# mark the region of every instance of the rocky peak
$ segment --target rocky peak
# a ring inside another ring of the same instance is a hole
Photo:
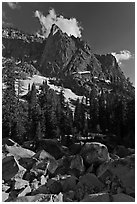
[[[41,67],[41,72],[47,75],[47,74],[51,74],[53,72],[57,73],[58,71],[63,69],[69,62],[76,51],[77,49],[75,41],[65,33],[64,33],[54,24],[51,29],[51,31],[47,39],[43,53],[41,57],[40,63]]]
[[[54,36],[53,35],[57,32],[61,32],[60,33],[62,32],[60,28],[55,24],[53,24],[51,28],[50,35]]]

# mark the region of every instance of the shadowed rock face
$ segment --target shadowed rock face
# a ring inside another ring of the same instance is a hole
[[[19,168],[13,156],[9,156],[5,158],[2,160],[2,179],[7,181],[9,180],[16,175],[19,169]]]

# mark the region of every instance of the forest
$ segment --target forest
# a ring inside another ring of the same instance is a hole
[[[61,138],[61,141],[67,135],[72,135],[73,140],[77,140],[78,136],[88,137],[92,133],[99,133],[110,136],[115,135],[118,143],[130,147],[134,147],[135,121],[135,102],[134,97],[127,97],[114,90],[114,91],[109,93],[102,90],[99,95],[94,84],[92,85],[92,89],[88,96],[83,98],[80,102],[79,98],[74,103],[74,112],[70,107],[63,94],[63,86],[61,92],[57,93],[48,86],[45,80],[37,91],[35,84],[28,86],[28,93],[25,97],[20,97],[21,87],[20,80],[20,74],[15,72],[15,63],[12,59],[5,63],[6,71],[4,75],[5,87],[2,94],[2,134],[3,138],[8,137],[21,144],[26,141],[36,141],[42,139],[57,139]],[[16,80],[18,79],[17,89],[15,88]]]

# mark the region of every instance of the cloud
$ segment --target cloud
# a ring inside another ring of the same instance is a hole
[[[20,7],[18,2],[7,2],[8,6],[12,9],[14,10],[15,9],[19,9]]]
[[[128,60],[135,57],[133,56],[135,55],[131,54],[131,52],[127,50],[123,50],[123,51],[118,52],[120,53],[113,52],[111,53],[116,59],[119,65],[123,64],[122,63],[121,61],[126,60]]]
[[[68,36],[70,36],[72,35],[76,37],[81,37],[81,33],[82,27],[79,26],[78,21],[74,18],[67,19],[60,15],[61,16],[57,16],[57,15],[54,9],[50,9],[48,15],[46,16],[43,15],[40,11],[36,10],[35,13],[35,18],[36,16],[39,20],[42,28],[42,32],[45,37],[48,37],[49,34],[51,29],[52,25],[55,24],[61,29],[63,33],[67,33]]]

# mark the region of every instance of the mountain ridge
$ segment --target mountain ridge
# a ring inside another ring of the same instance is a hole
[[[121,86],[123,90],[128,90],[134,89],[131,84],[126,78],[124,74],[118,64],[115,57],[109,53],[105,55],[94,54],[89,45],[81,38],[77,38],[73,36],[69,36],[61,31],[61,29],[57,25],[53,24],[51,31],[49,35],[46,39],[32,35],[25,34],[18,30],[10,28],[11,29],[3,28],[3,37],[3,57],[13,57],[17,60],[26,61],[34,66],[43,76],[50,77],[57,77],[60,85],[60,83],[68,88],[73,89],[74,92],[78,94],[77,91],[79,89],[84,90],[79,94],[87,95],[92,89],[92,85],[95,84],[98,88],[99,92],[101,88],[107,89],[110,90],[112,89],[112,84],[115,86]],[[73,84],[77,87],[76,89],[71,85]]]

